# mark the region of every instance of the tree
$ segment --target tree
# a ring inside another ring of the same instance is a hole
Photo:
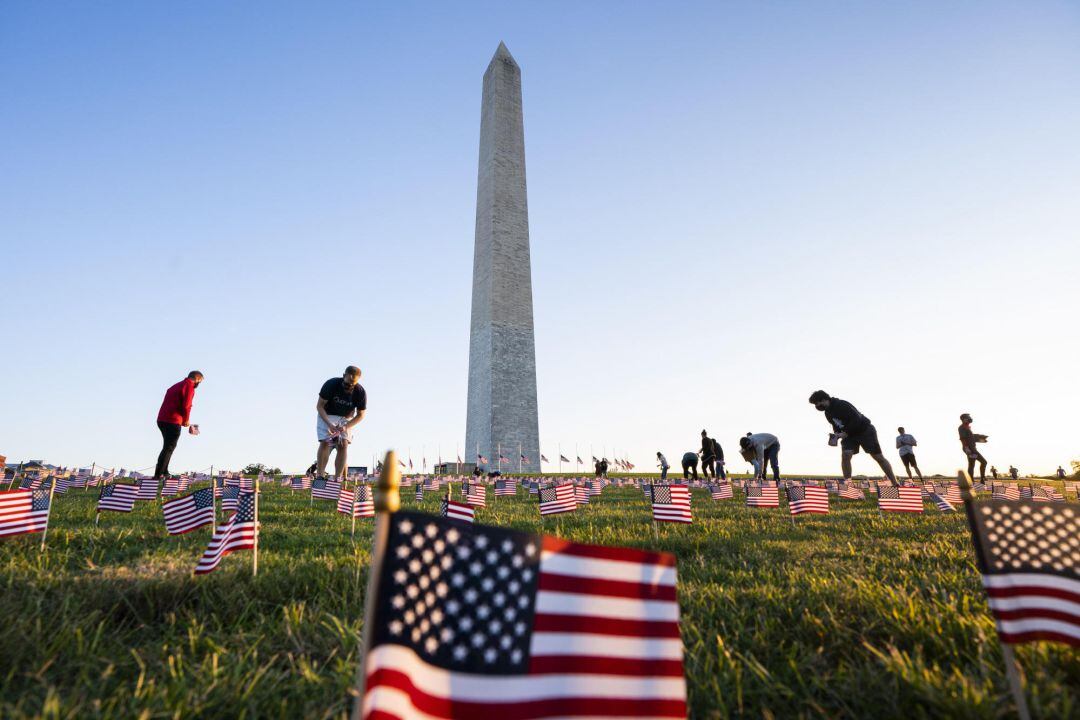
[[[241,473],[244,475],[255,475],[264,474],[272,476],[282,473],[281,472],[280,468],[272,468],[260,463],[252,463],[242,469]]]

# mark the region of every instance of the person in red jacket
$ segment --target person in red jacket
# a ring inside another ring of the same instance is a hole
[[[157,417],[157,424],[163,438],[163,446],[158,458],[153,479],[160,479],[169,475],[169,463],[180,436],[182,427],[190,427],[190,416],[195,390],[205,378],[200,371],[194,370],[184,379],[167,389]]]

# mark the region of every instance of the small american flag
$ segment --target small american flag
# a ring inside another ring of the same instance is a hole
[[[654,522],[673,522],[689,524],[693,522],[691,507],[690,492],[689,487],[678,485],[651,485],[651,492],[652,518]]]
[[[238,507],[238,501],[240,493],[239,486],[231,485],[224,488],[221,494],[221,507],[222,511],[235,511]]]
[[[807,513],[818,514],[829,514],[829,501],[827,489],[819,486],[801,485],[794,485],[788,488],[787,493],[790,514],[795,515]]]
[[[746,489],[745,503],[747,507],[779,508],[779,494],[777,486],[750,485]]]
[[[590,494],[587,488],[582,485],[575,485],[574,487],[575,499],[578,505],[589,504],[590,498]]]
[[[480,464],[488,464],[488,459],[484,456],[482,454],[478,454],[478,460]]]
[[[373,498],[370,485],[360,484],[355,488],[354,495],[354,513],[356,518],[363,518],[374,517],[375,511]]]
[[[473,506],[467,504],[454,501],[448,497],[444,497],[441,504],[440,515],[450,519],[463,521],[469,523],[475,523],[475,510]]]
[[[878,489],[878,501],[879,509],[883,512],[906,512],[923,513],[922,489],[916,487],[901,487],[879,484]]]
[[[963,502],[961,487],[955,484],[951,484],[945,489],[944,499],[954,506]]]
[[[102,487],[99,493],[99,499],[96,512],[106,511],[129,512],[133,510],[138,490],[135,485],[114,483]]]
[[[934,503],[935,507],[940,511],[945,512],[955,512],[955,507],[951,501],[946,497],[936,492],[929,492],[929,500]]]
[[[1046,493],[1050,500],[1054,502],[1065,502],[1064,494],[1060,493],[1052,486],[1042,486],[1042,490]]]
[[[522,455],[521,453],[520,458],[523,463],[527,463],[529,462],[529,458],[523,454]]]
[[[12,536],[45,531],[47,527],[50,513],[50,487],[34,489],[19,489],[7,491],[0,491],[0,537]]]
[[[159,488],[159,481],[151,478],[145,478],[136,480],[136,485],[138,489],[137,500],[153,500],[157,499]]]
[[[560,455],[560,462],[570,463],[571,461],[565,456],[561,454]]]
[[[64,494],[71,486],[71,479],[65,474],[62,474],[53,476],[55,487],[55,494]]]
[[[553,487],[543,488],[539,491],[539,508],[541,516],[575,511],[577,506],[573,486],[568,484]]]
[[[622,548],[591,546],[499,528],[459,524],[409,511],[390,515],[387,544],[374,577],[372,612],[364,622],[371,631],[364,663],[364,689],[360,699],[363,717],[430,717],[435,707],[440,718],[642,717],[685,718],[687,711],[676,586],[676,564],[673,555]],[[429,577],[440,578],[424,593]]]
[[[605,485],[602,481],[596,480],[590,480],[585,483],[588,489],[588,495],[592,497],[598,497],[600,496]]]
[[[423,500],[424,494],[424,483],[417,483],[415,487],[414,496],[415,501],[419,502]]]
[[[351,517],[355,505],[354,501],[355,497],[354,491],[342,488],[339,493],[337,500],[336,511]]]
[[[498,457],[499,464],[504,463],[509,463],[510,459],[500,453]]]
[[[293,490],[306,490],[312,488],[312,478],[306,475],[293,478],[292,487]]]
[[[225,556],[235,551],[256,548],[258,533],[255,515],[255,493],[251,491],[241,491],[237,503],[237,509],[224,524],[217,527],[215,532],[195,569],[195,574],[205,574],[215,570]]]
[[[336,478],[318,478],[313,481],[311,488],[311,494],[313,498],[335,500],[338,498],[342,485],[341,481]]]
[[[518,482],[516,479],[498,479],[495,484],[495,488],[494,492],[495,496],[513,496],[517,494]]]
[[[541,452],[540,458],[542,463],[548,463],[550,462]]]
[[[968,517],[975,545],[978,564],[1001,641],[1010,645],[1048,639],[1080,647],[1080,544],[1075,541],[1080,535],[1080,507],[1068,504],[1049,504],[1026,501],[982,500],[968,504]]]
[[[1013,484],[992,484],[992,499],[999,500],[1018,501],[1020,498],[1020,492],[1018,487]]]
[[[162,497],[173,497],[179,493],[180,485],[180,481],[178,477],[169,477],[165,479],[162,491]]]
[[[730,483],[722,483],[718,484],[713,484],[709,485],[710,498],[714,500],[733,499],[733,490]]]
[[[462,487],[463,494],[467,503],[476,507],[486,507],[486,486],[480,482],[466,483]]]
[[[204,488],[179,498],[165,502],[162,506],[167,532],[171,535],[177,535],[186,533],[205,525],[212,525],[215,521],[213,492],[211,488]]]

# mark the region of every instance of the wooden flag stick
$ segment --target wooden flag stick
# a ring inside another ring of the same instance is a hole
[[[359,482],[354,486],[351,507],[351,540],[355,541],[356,514],[357,497],[359,486]]]
[[[386,453],[378,484],[374,489],[375,523],[373,536],[372,551],[365,601],[365,620],[363,624],[360,660],[355,684],[357,691],[351,714],[351,720],[360,720],[366,683],[366,659],[371,646],[372,627],[376,604],[376,592],[378,588],[378,579],[381,573],[392,514],[400,508],[400,473],[395,452],[391,450]]]
[[[1024,693],[1016,659],[1011,645],[1004,643],[1000,643],[1005,667],[1007,680],[1016,705],[1017,714],[1020,720],[1030,720],[1030,714]]]
[[[254,537],[253,560],[253,577],[257,576],[258,566],[259,534],[259,514],[260,474],[255,476],[254,485]]]
[[[44,551],[46,546],[46,537],[53,507],[53,499],[55,487],[55,478],[53,478],[50,485],[49,500],[49,504],[46,519],[46,524],[42,534],[41,551]],[[32,499],[33,491],[31,491],[31,503]]]

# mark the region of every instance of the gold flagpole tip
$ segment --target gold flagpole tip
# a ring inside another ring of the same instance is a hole
[[[375,489],[374,503],[376,512],[385,513],[394,513],[400,508],[400,473],[396,453],[391,450],[386,453],[377,485]]]

